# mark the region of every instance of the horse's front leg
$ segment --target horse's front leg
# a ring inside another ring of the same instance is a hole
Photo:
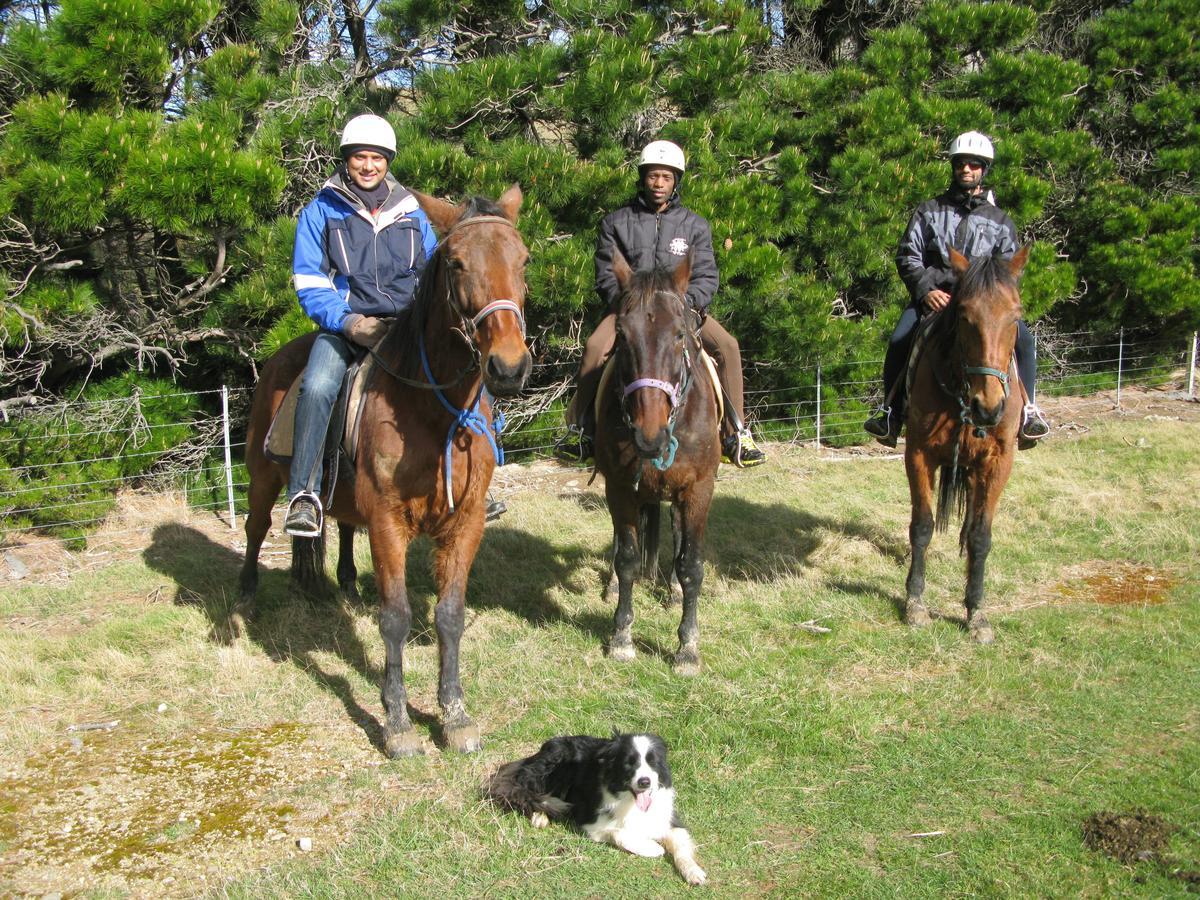
[[[462,753],[480,751],[482,744],[479,729],[467,713],[460,678],[459,654],[465,615],[465,596],[469,572],[479,546],[484,528],[482,499],[479,508],[468,515],[464,509],[454,515],[463,516],[449,534],[440,538],[435,571],[439,597],[435,612],[435,623],[439,638],[439,703],[442,713],[445,738],[449,747]]]
[[[385,649],[385,666],[381,694],[385,717],[384,728],[385,750],[391,758],[415,755],[424,752],[418,737],[415,733],[408,713],[403,664],[404,649],[411,625],[411,612],[406,589],[406,556],[408,540],[386,516],[372,521],[368,531],[380,601],[379,626]]]
[[[672,505],[674,531],[678,537],[678,548],[674,569],[683,592],[681,621],[678,632],[679,647],[673,661],[673,670],[676,674],[688,676],[698,674],[700,667],[698,616],[698,602],[704,574],[704,556],[703,551],[708,512],[712,494],[713,482],[698,483],[688,500]]]
[[[909,531],[911,550],[911,560],[906,585],[905,622],[912,627],[925,627],[931,620],[928,611],[922,600],[925,584],[926,554],[934,529],[934,521],[932,504],[934,471],[926,455],[910,449],[906,454],[905,461],[909,484],[912,510]]]
[[[609,493],[608,500],[614,526],[614,544],[613,563],[618,585],[618,600],[614,620],[614,632],[608,648],[608,657],[619,660],[633,660],[636,656],[632,635],[633,609],[632,596],[633,586],[640,563],[637,533],[638,527],[637,507],[632,498],[619,500]]]
[[[994,512],[1011,469],[1012,457],[1011,451],[1006,457],[1001,456],[996,467],[989,471],[971,472],[968,518],[964,526],[963,541],[967,554],[967,582],[965,596],[968,629],[971,636],[977,643],[988,644],[994,640],[994,632],[983,611],[985,566],[991,547],[991,534]]]
[[[339,553],[337,569],[337,580],[343,599],[351,603],[359,602],[359,595],[357,584],[357,570],[354,559],[353,547],[356,528],[353,524],[339,523]]]

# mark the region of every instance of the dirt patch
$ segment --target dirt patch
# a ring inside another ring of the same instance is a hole
[[[1149,566],[1095,561],[1087,565],[1092,567],[1092,571],[1083,570],[1070,575],[1059,584],[1057,592],[1061,598],[1070,601],[1099,603],[1105,605],[1158,605],[1166,602],[1170,591],[1178,582],[1178,578],[1170,573]]]
[[[1083,838],[1087,846],[1126,864],[1161,860],[1168,846],[1170,836],[1177,829],[1161,817],[1139,810],[1124,813],[1101,812],[1088,816],[1083,825]]]
[[[387,787],[378,753],[351,734],[291,723],[278,723],[260,728],[236,730],[210,727],[167,739],[119,725],[78,732],[0,779],[0,893],[37,893],[105,888],[138,896],[170,896],[220,884],[233,873],[298,856],[302,837],[319,852],[339,843],[360,816],[374,811]]]

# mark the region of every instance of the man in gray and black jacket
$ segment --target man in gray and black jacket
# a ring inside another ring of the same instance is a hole
[[[1010,217],[996,206],[992,193],[983,187],[983,180],[995,157],[991,140],[978,132],[967,132],[956,137],[949,149],[952,183],[945,193],[918,206],[901,238],[896,257],[897,269],[912,298],[890,338],[884,362],[884,404],[864,425],[865,430],[886,446],[895,447],[904,419],[906,398],[902,381],[917,323],[923,315],[941,310],[949,303],[956,278],[949,264],[950,247],[971,259],[986,256],[1012,257],[1018,248],[1016,228]],[[1049,433],[1049,426],[1035,402],[1036,354],[1035,340],[1024,322],[1019,320],[1016,347],[1018,373],[1028,396],[1019,437],[1025,447]]]
[[[685,168],[683,151],[669,141],[653,141],[643,149],[639,162],[639,190],[634,199],[605,216],[599,227],[595,257],[595,286],[607,312],[586,344],[577,381],[577,392],[566,414],[570,431],[557,448],[560,458],[585,461],[591,457],[595,398],[604,364],[615,344],[615,323],[620,291],[612,271],[613,252],[619,250],[634,271],[662,268],[672,271],[686,255],[691,254],[691,273],[685,301],[702,319],[700,338],[706,352],[713,358],[727,399],[726,421],[722,423],[722,451],[724,460],[744,468],[764,464],[767,456],[758,448],[744,422],[742,365],[737,340],[706,313],[720,283],[708,221],[679,203],[679,187]]]

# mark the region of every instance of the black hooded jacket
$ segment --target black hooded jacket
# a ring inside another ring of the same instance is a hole
[[[620,293],[612,268],[613,250],[619,250],[634,271],[660,267],[672,272],[691,250],[691,279],[685,296],[691,308],[705,314],[719,285],[719,277],[713,249],[710,224],[702,217],[682,206],[674,194],[664,212],[656,213],[647,206],[640,193],[634,199],[605,216],[600,224],[595,255],[595,287],[608,312],[615,312]]]
[[[994,255],[1011,258],[1018,248],[1016,228],[1009,216],[993,204],[989,190],[972,196],[953,186],[939,197],[926,201],[918,206],[901,238],[896,257],[898,271],[908,290],[913,304],[920,304],[929,291],[935,289],[951,291],[956,278],[950,267],[950,248],[952,247],[969,259]]]

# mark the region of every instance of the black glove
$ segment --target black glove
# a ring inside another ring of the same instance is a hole
[[[343,321],[342,329],[345,336],[354,343],[367,348],[373,348],[387,333],[390,323],[381,318],[370,317],[355,313],[350,313]]]

